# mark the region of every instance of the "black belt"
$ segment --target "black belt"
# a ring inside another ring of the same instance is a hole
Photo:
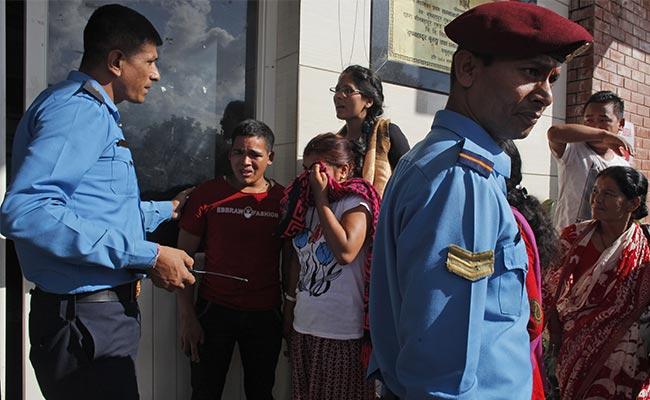
[[[30,291],[31,294],[40,298],[53,301],[68,301],[73,300],[78,303],[118,302],[127,303],[131,303],[136,302],[140,291],[140,280],[111,288],[90,292],[75,294],[57,294],[46,292],[37,287]]]

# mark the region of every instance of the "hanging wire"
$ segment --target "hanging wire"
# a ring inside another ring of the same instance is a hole
[[[369,31],[367,28],[366,20],[367,14],[365,11],[366,9],[366,0],[363,0],[363,40],[364,54],[367,62],[370,63],[369,51],[368,50],[367,43],[369,43],[369,39],[368,41],[366,36]]]
[[[356,0],[355,11],[352,40],[350,54],[347,64],[344,64],[343,47],[342,31],[341,16],[341,0],[338,0],[337,4],[338,18],[339,49],[340,55],[341,70],[350,65],[353,57],[354,50],[356,38],[357,24],[359,8],[359,0]],[[365,13],[364,15],[364,30],[365,28]],[[365,42],[364,44],[364,52],[365,50]]]

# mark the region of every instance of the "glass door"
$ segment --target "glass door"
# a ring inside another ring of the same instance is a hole
[[[131,104],[124,102],[119,105],[121,117],[120,122],[133,154],[143,199],[169,198],[179,188],[199,183],[222,173],[225,141],[222,120],[227,130],[232,113],[223,118],[227,105],[232,103],[228,110],[235,109],[234,119],[251,114],[254,99],[246,98],[246,93],[255,93],[254,89],[246,91],[246,84],[254,84],[254,79],[247,80],[247,65],[255,65],[255,51],[246,52],[247,36],[255,36],[254,27],[248,28],[249,1],[204,1],[140,0],[117,2],[137,10],[151,20],[163,39],[163,45],[158,48],[161,79],[149,93],[144,104]],[[96,8],[109,1],[79,1],[48,1],[47,81],[49,86],[65,79],[69,71],[79,67],[83,50],[82,32],[89,16]]]

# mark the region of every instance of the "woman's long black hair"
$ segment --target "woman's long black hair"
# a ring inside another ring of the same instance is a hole
[[[535,236],[539,255],[541,268],[544,269],[557,259],[559,252],[559,239],[550,217],[537,198],[528,194],[525,188],[521,186],[522,175],[521,168],[521,158],[518,149],[512,140],[507,140],[501,143],[501,146],[511,159],[511,177],[506,181],[508,202],[512,206],[518,209],[528,222]]]

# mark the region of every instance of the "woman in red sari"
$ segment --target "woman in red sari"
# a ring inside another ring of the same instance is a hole
[[[648,215],[646,200],[648,182],[644,176],[633,168],[617,166],[605,169],[599,173],[591,196],[592,220],[567,226],[561,234],[561,253],[564,257],[545,274],[544,291],[544,308],[550,334],[551,346],[557,354],[557,374],[562,399],[630,399],[645,398],[648,387],[648,356],[650,284],[650,249],[641,225],[634,221]]]

